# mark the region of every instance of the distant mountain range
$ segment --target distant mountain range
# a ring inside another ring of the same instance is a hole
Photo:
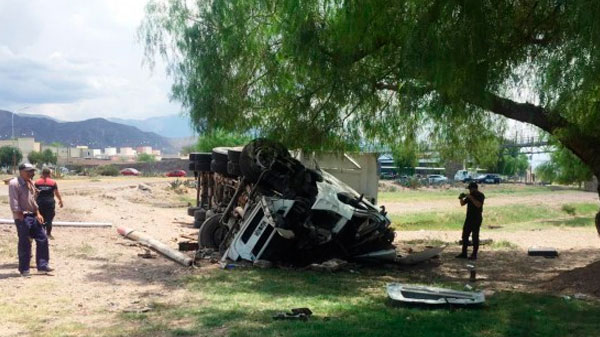
[[[83,145],[95,148],[130,146],[151,146],[156,149],[160,149],[166,153],[175,153],[180,150],[172,146],[168,139],[156,133],[143,131],[134,126],[117,123],[101,118],[97,118],[74,122],[61,122],[45,116],[36,115],[14,114],[14,131],[15,137],[33,137],[38,141],[45,143],[59,142],[63,144],[72,146]],[[0,110],[0,139],[11,139],[11,126],[12,112]]]
[[[129,119],[108,118],[110,121],[122,124],[133,126],[143,131],[149,132],[153,132],[164,137],[175,138],[191,137],[194,136],[194,132],[191,126],[188,118],[177,115],[168,115],[166,116],[154,117],[141,120]]]

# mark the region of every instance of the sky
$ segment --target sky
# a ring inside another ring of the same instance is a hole
[[[169,101],[171,81],[166,77],[164,64],[159,61],[152,70],[142,64],[144,59],[143,46],[137,42],[136,31],[144,15],[145,0],[0,0],[0,110],[31,114],[41,114],[67,121],[81,120],[95,117],[137,119],[181,113],[181,108],[178,103]]]
[[[97,117],[110,118],[137,119],[176,114],[180,114],[182,110],[178,102],[170,102],[169,97],[171,82],[166,76],[164,63],[158,58],[152,70],[143,64],[143,46],[137,41],[136,32],[144,15],[145,0],[0,0],[0,110],[7,110],[19,113],[46,115],[64,121],[74,121]],[[528,135],[533,130],[520,123],[511,123],[509,127],[511,135],[515,129]],[[531,158],[534,166],[548,159],[544,155],[535,155]]]

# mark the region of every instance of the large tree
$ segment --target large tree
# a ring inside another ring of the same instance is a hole
[[[490,141],[498,130],[500,116],[535,125],[552,136],[582,160],[596,176],[600,174],[600,0],[402,0],[394,1],[372,0],[206,0],[193,2],[183,0],[153,1],[148,4],[146,17],[140,29],[140,37],[149,56],[159,53],[166,57],[174,80],[172,95],[187,107],[197,129],[223,128],[240,131],[252,129],[283,140],[289,145],[305,147],[338,146],[363,139],[403,142],[416,129],[427,133],[431,141],[447,146],[462,144],[467,151],[479,141]],[[597,225],[600,233],[600,216],[598,212]]]
[[[13,165],[18,165],[21,161],[23,157],[22,152],[17,147],[9,146],[0,147],[0,167],[11,167],[12,169]]]

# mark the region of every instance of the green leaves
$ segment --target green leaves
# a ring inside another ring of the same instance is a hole
[[[562,184],[579,184],[592,179],[592,172],[589,167],[582,163],[583,162],[567,149],[562,146],[558,145],[556,151],[552,153],[550,161],[543,164],[536,168],[536,174],[538,174],[543,181],[550,182],[556,182]]]
[[[241,133],[250,131],[282,141],[289,147],[309,149],[346,149],[364,141],[394,145],[417,135],[426,139],[448,159],[468,155],[480,163],[493,164],[497,158],[498,137],[504,130],[504,119],[483,111],[491,106],[468,104],[484,102],[490,93],[538,103],[552,113],[539,117],[560,120],[560,128],[548,128],[561,140],[561,128],[567,128],[567,134],[582,133],[597,138],[600,134],[600,25],[596,19],[600,6],[595,0],[560,2],[554,0],[478,1],[445,0],[425,2],[415,0],[383,1],[211,0],[192,3],[182,0],[152,0],[138,34],[150,59],[158,53],[169,61],[169,71],[174,80],[172,96],[186,107],[198,132],[220,129]]]
[[[17,147],[9,146],[2,146],[0,149],[0,167],[10,167],[14,165],[18,165],[21,160],[22,160],[23,156],[21,151]]]

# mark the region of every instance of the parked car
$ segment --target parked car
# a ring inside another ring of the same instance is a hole
[[[121,175],[130,176],[137,176],[141,173],[139,171],[133,168],[124,168],[126,169],[122,169],[120,172]]]
[[[166,176],[169,177],[185,177],[187,174],[185,170],[174,170],[166,173]]]
[[[380,175],[380,179],[385,180],[394,179],[396,175],[394,172],[382,172]]]
[[[432,174],[427,176],[427,180],[429,184],[438,184],[447,182],[448,179],[445,176],[436,174]]]
[[[481,175],[475,180],[479,183],[494,184],[499,184],[501,181],[502,180],[499,175],[495,174],[487,174],[483,175]]]

